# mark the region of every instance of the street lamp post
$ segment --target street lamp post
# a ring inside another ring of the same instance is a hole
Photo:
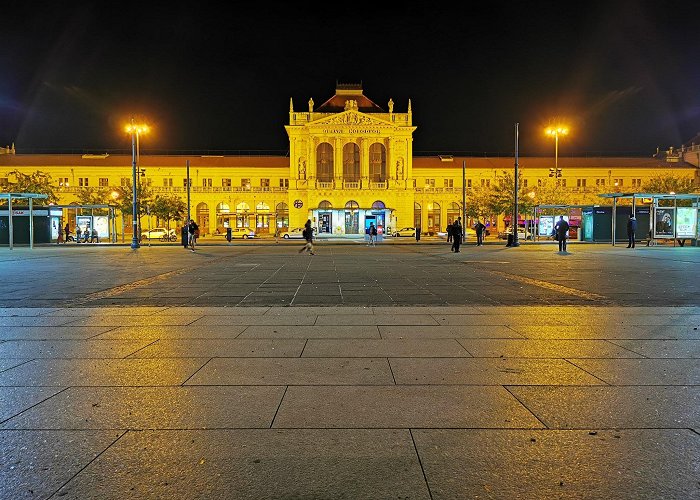
[[[519,247],[518,232],[518,193],[519,185],[518,178],[519,174],[518,169],[519,168],[518,161],[518,153],[519,131],[519,123],[515,123],[515,151],[514,174],[514,206],[512,215],[513,219],[511,226],[512,228],[512,242],[511,246],[515,247]]]
[[[554,169],[550,169],[550,177],[554,177],[557,178],[561,177],[561,170],[558,166],[558,147],[559,135],[564,136],[568,134],[569,130],[566,126],[558,126],[554,127],[548,127],[544,132],[555,139],[555,165]]]
[[[138,213],[137,178],[137,159],[139,139],[140,134],[148,131],[147,125],[137,125],[132,117],[129,125],[125,126],[126,131],[131,134],[132,142],[132,212],[133,232],[131,248],[136,249],[140,248],[138,231],[139,229],[138,224],[139,220]],[[138,173],[140,174],[140,168]]]

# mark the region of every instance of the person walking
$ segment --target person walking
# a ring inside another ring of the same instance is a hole
[[[477,246],[483,246],[483,242],[484,234],[486,227],[481,221],[477,220],[476,224],[475,224],[474,228],[476,232],[477,240]]]
[[[453,226],[452,222],[449,222],[446,229],[447,238],[447,242],[452,242],[453,240]]]
[[[460,247],[462,239],[462,232],[461,217],[459,217],[454,222],[452,226],[453,229],[452,234],[453,237],[451,250],[456,253],[460,253]]]
[[[307,219],[303,230],[302,235],[306,241],[304,245],[299,251],[300,254],[305,251],[309,252],[311,255],[315,255],[314,251],[313,242],[313,230],[310,219]]]
[[[64,242],[67,243],[69,238],[70,232],[70,226],[68,222],[67,222],[64,229],[65,233],[65,237]]]
[[[566,241],[568,237],[569,226],[568,222],[561,215],[560,218],[557,222],[554,227],[559,246],[559,252],[566,252],[567,248]]]
[[[79,225],[77,226],[76,227],[76,243],[80,243],[81,241],[82,230],[81,229]]]
[[[635,216],[631,215],[627,223],[628,244],[627,248],[635,248],[635,235],[637,228],[637,221]]]
[[[188,226],[188,244],[190,248],[193,252],[195,251],[196,241],[196,235],[199,229],[199,228],[194,219],[190,219]]]
[[[368,246],[376,246],[377,230],[376,226],[374,226],[374,223],[370,223],[369,232],[369,241]]]

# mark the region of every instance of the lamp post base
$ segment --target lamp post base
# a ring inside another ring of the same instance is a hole
[[[135,236],[132,240],[131,247],[132,249],[136,249],[140,248],[140,244],[137,238]]]

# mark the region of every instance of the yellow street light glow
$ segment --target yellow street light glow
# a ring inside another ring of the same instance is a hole
[[[119,196],[119,193],[115,191],[114,190],[111,194],[112,198],[116,200]]]
[[[528,196],[532,199],[534,199],[535,195],[535,193],[536,192],[532,191],[528,193]]]
[[[568,127],[564,126],[559,126],[557,127],[549,127],[545,129],[545,133],[550,136],[568,135],[569,131]]]
[[[125,126],[125,131],[128,133],[132,133],[141,134],[148,133],[150,129],[148,125],[144,124],[129,124]]]

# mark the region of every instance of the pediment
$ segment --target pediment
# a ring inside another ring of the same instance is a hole
[[[320,119],[308,124],[313,126],[324,125],[362,125],[383,126],[392,125],[389,122],[372,117],[366,114],[350,110],[335,114],[332,116]]]

